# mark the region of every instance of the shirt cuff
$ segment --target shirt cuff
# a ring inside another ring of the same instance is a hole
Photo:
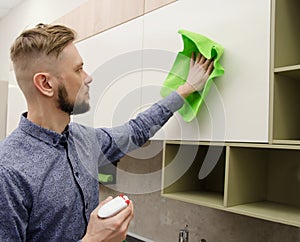
[[[158,102],[158,104],[163,106],[170,110],[173,113],[177,111],[183,106],[184,102],[183,98],[175,91],[163,99]]]

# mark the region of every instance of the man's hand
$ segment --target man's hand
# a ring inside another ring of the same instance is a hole
[[[187,80],[184,84],[178,87],[177,92],[180,95],[184,98],[188,96],[192,93],[196,91],[200,91],[204,88],[205,84],[209,77],[213,69],[213,60],[206,59],[204,56],[199,53],[196,58],[195,60],[194,54],[193,52],[191,57],[190,64],[190,68]]]
[[[120,242],[126,239],[126,236],[129,224],[133,217],[134,212],[133,211],[133,207],[132,202],[124,209],[116,215],[112,217],[103,219],[99,218],[97,214],[100,207],[104,205],[108,201],[112,200],[112,197],[108,197],[107,199],[100,203],[98,207],[91,213],[90,219],[87,228],[87,232],[81,242]]]

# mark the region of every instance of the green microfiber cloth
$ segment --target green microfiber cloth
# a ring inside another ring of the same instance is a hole
[[[113,180],[113,175],[109,174],[98,173],[98,181],[101,183],[105,183],[112,182]]]
[[[223,53],[224,49],[221,45],[206,37],[202,35],[185,30],[179,30],[178,33],[180,33],[182,36],[184,47],[182,51],[178,53],[172,68],[163,84],[163,86],[160,93],[162,97],[169,95],[172,91],[177,90],[177,88],[185,82],[188,76],[190,64],[190,59],[193,51],[196,54],[200,52],[205,58],[210,59],[214,59],[214,68],[207,81],[204,88],[201,92],[195,92],[190,95],[185,99],[185,103],[179,111],[182,117],[186,122],[190,122],[195,118],[209,91],[212,84],[213,78],[220,76],[224,74],[224,69],[219,62],[219,60]]]

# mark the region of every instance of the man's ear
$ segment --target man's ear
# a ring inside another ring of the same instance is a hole
[[[46,96],[50,97],[54,95],[54,92],[51,80],[49,73],[36,73],[33,78],[33,82],[35,86],[40,92],[41,93]]]

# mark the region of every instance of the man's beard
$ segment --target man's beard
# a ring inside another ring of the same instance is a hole
[[[70,115],[75,114],[81,114],[86,112],[89,111],[90,107],[89,103],[84,101],[78,102],[75,101],[75,103],[70,102],[68,98],[68,94],[66,89],[64,85],[60,85],[58,89],[58,101],[57,99],[58,104],[58,108],[67,113]]]

